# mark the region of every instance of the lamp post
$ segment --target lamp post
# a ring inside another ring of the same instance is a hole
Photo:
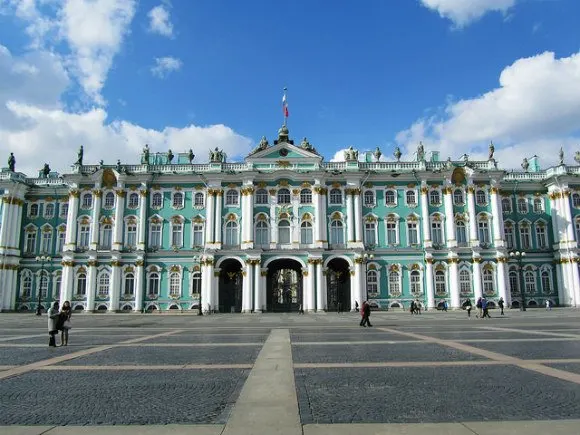
[[[51,257],[47,256],[37,256],[35,260],[36,260],[37,263],[41,263],[40,276],[40,283],[38,293],[38,300],[36,312],[36,315],[39,316],[42,314],[41,311],[41,303],[42,291],[44,280],[44,264],[45,262],[49,262],[51,261]],[[47,291],[48,289],[48,284],[47,286]]]
[[[520,311],[526,311],[525,288],[525,280],[523,280],[522,262],[526,255],[526,252],[516,251],[512,251],[509,255],[512,259],[516,259],[518,264],[518,275],[520,287],[521,299],[522,299],[521,304]]]
[[[198,316],[203,316],[202,305],[202,293],[201,284],[198,289],[199,293],[198,312]],[[201,265],[200,257],[196,256],[193,257],[194,264],[198,264],[201,266]],[[200,278],[197,282],[201,283],[201,267],[198,269],[200,270]]]
[[[373,260],[375,255],[371,252],[366,252],[362,255],[362,259],[365,265],[365,300],[369,301],[368,300],[368,262]],[[362,300],[361,303],[363,302]]]

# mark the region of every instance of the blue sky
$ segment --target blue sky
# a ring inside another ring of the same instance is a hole
[[[281,99],[283,86],[288,86],[289,128],[295,141],[307,136],[327,160],[340,157],[340,150],[352,145],[362,151],[380,146],[388,160],[397,145],[409,156],[419,141],[453,159],[467,151],[474,158],[482,157],[493,139],[500,165],[513,168],[525,156],[539,154],[544,165],[555,163],[554,147],[564,146],[570,164],[580,136],[580,2],[573,0],[368,0],[363,2],[297,1],[292,2],[256,1],[130,0],[0,0],[0,150],[16,152],[18,170],[32,174],[47,160],[54,169],[65,170],[74,162],[78,145],[85,145],[85,162],[137,162],[140,149],[148,142],[155,151],[194,149],[198,162],[206,161],[208,148],[224,147],[231,160],[240,160],[264,134],[272,141],[282,121]]]

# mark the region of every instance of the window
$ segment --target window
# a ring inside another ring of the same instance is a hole
[[[543,223],[540,223],[536,224],[536,233],[537,245],[538,249],[547,249],[548,245],[546,229],[545,225]]]
[[[228,221],[225,227],[225,245],[228,246],[234,246],[239,244],[238,241],[238,226],[237,222],[233,221]]]
[[[91,193],[86,193],[82,195],[82,197],[81,208],[85,209],[89,209],[92,208],[92,202],[93,198]]]
[[[379,290],[378,285],[378,274],[376,270],[369,270],[367,273],[367,290],[369,294],[377,294]]]
[[[184,194],[181,192],[176,192],[173,194],[172,207],[177,209],[182,208],[183,208],[184,204]]]
[[[436,190],[432,190],[430,193],[430,204],[436,206],[441,204],[441,199],[440,192]]]
[[[52,230],[48,228],[44,228],[42,232],[41,247],[41,253],[47,254],[46,253],[51,253],[52,232]]]
[[[432,240],[435,245],[442,245],[443,243],[443,235],[442,226],[440,221],[433,221],[431,224],[431,234]]]
[[[182,247],[183,245],[183,224],[180,222],[173,222],[171,226],[172,237],[171,238],[171,243],[172,247]]]
[[[504,227],[504,236],[506,244],[507,249],[513,249],[515,246],[514,237],[514,233],[513,228],[511,224],[506,224]]]
[[[152,208],[154,208],[158,209],[162,207],[163,203],[163,196],[161,192],[155,192],[154,194],[153,192],[151,203]]]
[[[518,295],[519,293],[519,277],[517,272],[515,271],[510,271],[509,274],[509,279],[510,293],[513,295]]]
[[[204,197],[203,193],[199,192],[196,192],[194,196],[194,206],[197,207],[204,207]]]
[[[128,273],[125,275],[124,290],[124,295],[127,296],[133,296],[135,291],[135,277],[133,273]]]
[[[453,193],[453,201],[455,205],[463,205],[464,203],[464,198],[463,191],[459,189],[455,189]]]
[[[76,286],[76,294],[80,296],[82,296],[86,295],[87,285],[87,275],[84,273],[80,273],[77,275]]]
[[[574,207],[576,208],[580,208],[580,194],[578,193],[574,193],[572,196],[572,202]]]
[[[396,191],[392,190],[389,190],[385,191],[385,204],[388,206],[395,206],[396,204]]]
[[[460,271],[459,275],[459,279],[460,293],[465,296],[470,294],[471,292],[471,277],[470,272],[464,269]]]
[[[386,222],[386,233],[387,245],[396,245],[398,242],[397,226],[397,222],[392,220],[390,220]]]
[[[31,254],[36,252],[36,238],[37,234],[35,229],[31,228],[27,230],[26,235],[25,253]]]
[[[528,213],[528,209],[527,200],[524,198],[519,198],[517,201],[518,214],[519,213],[524,214]]]
[[[79,239],[78,244],[79,248],[84,249],[88,248],[89,247],[90,237],[90,225],[87,223],[82,223],[79,227]]]
[[[541,275],[541,284],[543,293],[548,294],[552,293],[552,284],[549,271],[547,270],[542,270]]]
[[[456,239],[458,246],[466,246],[467,244],[467,235],[466,226],[464,221],[460,220],[456,222]]]
[[[169,295],[172,297],[179,297],[181,294],[181,278],[180,273],[176,272],[172,272],[170,275],[170,284]]]
[[[151,297],[157,297],[159,294],[159,290],[160,278],[159,273],[155,272],[153,272],[149,275],[148,284],[148,295]]]
[[[68,211],[68,203],[62,203],[60,207],[60,217],[67,217]]]
[[[400,295],[401,291],[400,290],[400,275],[398,271],[390,271],[389,274],[388,285],[389,283],[389,293],[394,296],[396,296]]]
[[[435,272],[435,290],[436,294],[440,295],[444,295],[446,292],[446,286],[445,275],[444,271],[440,270]]]
[[[414,190],[408,190],[406,193],[406,202],[408,206],[416,206],[417,203],[416,198],[416,194]]]
[[[290,228],[290,222],[287,220],[281,220],[278,225],[278,240],[280,244],[287,244],[291,243]]]
[[[374,207],[375,205],[375,196],[374,191],[370,190],[368,190],[364,192],[364,205],[367,207]]]
[[[255,232],[255,239],[256,245],[260,246],[269,245],[269,229],[268,224],[264,221],[258,221],[256,225]]]
[[[482,206],[486,205],[487,203],[487,196],[485,191],[483,190],[477,190],[476,193],[476,201],[477,205]]]
[[[21,298],[30,298],[32,294],[32,278],[30,274],[28,273],[23,273],[22,278],[21,294]]]
[[[418,295],[422,293],[422,288],[421,277],[419,271],[415,270],[410,273],[410,290],[413,295]]]
[[[58,253],[63,251],[66,238],[66,232],[64,228],[62,228],[58,230],[57,241],[56,252]]]
[[[533,207],[534,213],[543,213],[544,209],[543,205],[543,201],[542,198],[534,198],[533,203]]]
[[[200,292],[201,288],[201,276],[200,272],[194,272],[192,276],[192,295],[196,295],[199,297]]]
[[[377,245],[376,234],[376,223],[374,222],[365,222],[365,226],[364,239],[366,245]]]
[[[192,236],[193,240],[192,243],[194,247],[203,247],[204,243],[204,227],[202,223],[194,223],[192,226]]]
[[[105,195],[104,204],[104,208],[107,209],[111,209],[114,207],[115,203],[115,194],[112,192],[107,192]]]
[[[340,245],[344,244],[344,231],[343,223],[338,220],[333,220],[330,225],[331,229],[330,234],[330,243],[334,245]]]
[[[304,221],[301,225],[301,243],[304,244],[312,244],[313,242],[313,230],[312,223],[308,221]]]
[[[137,231],[137,224],[134,222],[129,222],[128,224],[127,222],[126,233],[126,244],[125,242],[126,247],[130,249],[136,247]]]
[[[509,198],[503,198],[501,202],[502,206],[502,211],[505,213],[510,213],[512,212],[512,208],[511,199]]]
[[[112,225],[110,224],[104,224],[103,226],[102,224],[101,235],[101,239],[99,244],[101,249],[105,250],[109,250],[111,249],[112,241]]]
[[[416,222],[414,221],[409,221],[408,223],[407,221],[408,239],[408,244],[411,246],[417,245],[419,243],[418,238],[418,227]]]
[[[162,223],[156,222],[152,222],[150,225],[149,243],[149,247],[153,249],[159,249],[161,246],[162,227]]]
[[[108,272],[104,272],[99,275],[98,284],[97,294],[99,298],[104,298],[108,297],[109,292],[110,278]]]
[[[41,271],[38,278],[39,282],[38,283],[39,289],[41,296],[42,299],[47,299],[49,281],[49,277],[47,272],[43,270],[44,271]]]
[[[29,215],[31,218],[35,218],[38,217],[39,213],[39,205],[37,204],[31,204],[30,207]]]
[[[44,217],[47,218],[51,218],[54,216],[55,212],[55,204],[53,203],[46,203],[44,207]]]
[[[291,202],[291,197],[290,192],[287,188],[283,188],[278,190],[277,197],[277,203],[280,204],[290,204]]]
[[[237,191],[232,189],[231,189],[226,192],[226,202],[225,204],[229,206],[237,206],[239,203],[239,196]]]
[[[524,274],[525,291],[527,295],[534,295],[536,291],[536,288],[535,275],[533,271],[526,271]]]
[[[576,238],[577,242],[580,242],[580,220],[576,220],[575,222]]]
[[[302,189],[300,193],[300,203],[303,204],[308,204],[312,203],[312,193],[310,189]]]
[[[54,294],[59,296],[55,296],[55,297],[59,297],[61,289],[62,282],[62,278],[60,274],[56,276],[54,282]]]
[[[129,195],[128,204],[128,208],[134,209],[138,207],[139,205],[139,194],[137,193],[132,193]]]
[[[481,244],[490,244],[489,224],[485,217],[478,221],[478,232],[479,240]]]
[[[483,270],[483,291],[485,295],[493,295],[495,292],[494,278],[493,274],[493,270],[487,268]]]
[[[259,205],[267,205],[268,203],[268,193],[266,189],[258,189],[256,192],[256,204]]]
[[[525,250],[526,250],[531,248],[531,242],[530,231],[529,226],[525,225],[526,226],[521,226],[520,231],[520,236],[521,248]]]
[[[342,203],[342,193],[340,189],[336,188],[330,190],[330,204],[333,205],[341,205]]]

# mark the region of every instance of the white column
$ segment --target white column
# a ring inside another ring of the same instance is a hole
[[[60,292],[59,301],[62,303],[67,300],[69,301],[72,299],[73,287],[74,273],[73,266],[74,264],[72,260],[63,260],[62,263],[61,291]]]
[[[96,258],[92,258],[88,261],[87,280],[87,299],[86,312],[93,312],[95,309],[96,281],[97,283],[97,263]],[[62,287],[62,280],[61,285]]]
[[[575,261],[579,258],[571,258],[569,264],[571,279],[572,287],[572,291],[574,295],[575,305],[576,307],[580,306],[580,277],[578,267],[578,263]]]
[[[556,245],[561,239],[561,235],[559,230],[558,207],[559,209],[558,193],[554,191],[549,191],[550,205],[550,210],[552,225],[552,229],[553,239]],[[563,303],[561,299],[560,301],[561,305]]]
[[[453,210],[452,195],[452,191],[451,187],[447,187],[443,189],[444,199],[445,218],[446,230],[446,235],[448,247],[455,247],[457,244],[456,239],[455,222]],[[453,302],[452,305],[453,308]]]
[[[138,258],[135,264],[135,300],[134,312],[141,312],[143,308],[144,288],[144,262],[142,258]],[[142,195],[142,202],[144,197]]]
[[[354,310],[355,302],[360,296],[360,275],[356,275],[356,266],[350,269],[350,279],[351,295],[350,300],[351,298],[351,310]]]
[[[202,312],[207,313],[211,308],[213,300],[213,295],[214,269],[214,259],[210,259],[206,261],[207,275],[208,278],[206,287],[203,284],[204,279],[202,274],[202,288],[201,286],[202,296],[202,302],[201,300],[202,308]]]
[[[8,243],[9,227],[9,222],[10,212],[13,207],[11,203],[11,198],[4,196],[2,199],[2,214],[0,232],[0,249],[4,250],[9,247]]]
[[[428,309],[435,308],[435,296],[434,292],[433,271],[433,258],[427,258],[425,266],[425,282],[427,298],[427,305]]]
[[[270,245],[271,249],[276,249],[278,240],[277,233],[276,205],[276,190],[270,189],[269,194],[270,192],[270,232],[271,230],[270,239]]]
[[[214,203],[215,199],[214,195],[215,193],[214,189],[207,189],[206,202],[206,215],[205,238],[205,244],[213,244],[214,240],[214,224],[215,226],[214,217]]]
[[[293,245],[293,249],[298,249],[300,244],[301,239],[300,232],[300,225],[301,217],[299,212],[300,202],[300,189],[294,189],[291,196],[292,200],[292,213],[293,217],[291,221],[291,241]]]
[[[458,281],[458,258],[454,258],[450,260],[449,274],[450,282],[451,306],[451,308],[457,309],[461,306],[460,301],[460,297]]]
[[[139,222],[138,231],[138,242],[137,249],[143,251],[146,249],[146,245],[147,223],[148,193],[147,189],[145,186],[140,189],[139,193],[140,197]]]
[[[311,311],[316,311],[315,288],[315,259],[309,259],[308,261],[307,270],[308,274],[306,278],[306,293],[304,310]]]
[[[21,216],[22,209],[22,205],[20,200],[16,197],[12,197],[11,202],[12,206],[8,209],[8,222],[7,243],[7,247],[15,249],[19,249],[18,238],[22,231],[21,225],[19,225]]]
[[[428,205],[428,189],[425,184],[421,189],[421,196],[420,194],[422,221],[423,237],[422,237],[425,247],[431,247],[432,243],[431,240],[430,227],[430,223]]]
[[[112,250],[121,250],[123,246],[124,209],[125,203],[125,198],[126,192],[122,188],[115,191],[116,193],[116,200],[114,218],[113,240],[112,245]]]
[[[504,239],[503,222],[503,217],[501,211],[501,204],[500,202],[499,189],[494,186],[490,188],[490,197],[492,213],[493,220],[492,224],[493,230],[493,235],[494,243],[495,247],[503,247],[505,243],[503,239]],[[503,300],[506,300],[505,296]]]
[[[323,246],[322,242],[321,231],[321,224],[324,220],[321,211],[321,200],[320,187],[316,186],[313,189],[313,195],[314,217],[313,239],[315,246],[319,248]]]
[[[221,248],[222,240],[222,218],[223,196],[223,190],[221,189],[217,189],[215,199],[215,236],[214,241],[217,246],[215,248]],[[242,225],[245,226],[244,219],[242,219]],[[244,197],[242,195],[242,202]],[[242,238],[242,244],[244,241]]]
[[[322,312],[326,309],[327,302],[326,299],[326,277],[323,273],[323,266],[322,259],[318,259],[316,266],[316,295],[317,311]]]
[[[322,242],[322,247],[326,248],[328,245],[328,230],[327,207],[327,188],[323,187],[320,193],[320,214],[319,218],[320,232],[320,239]]]
[[[267,309],[267,291],[266,293],[267,285],[267,276],[268,272],[267,269],[261,269],[260,273],[261,299],[261,307],[262,305],[264,311],[268,310]]]
[[[209,265],[212,263],[212,260],[208,258],[202,258],[200,263],[201,283],[200,294],[202,306],[209,296],[211,292],[211,287],[213,279],[213,273],[211,273]],[[203,311],[203,305],[202,308]]]
[[[7,284],[6,282],[9,297],[8,302],[7,306],[14,310],[16,306],[17,286],[17,270],[16,266],[8,270],[7,279]]]
[[[570,305],[570,300],[565,290],[565,283],[563,277],[563,265],[560,260],[556,265],[556,275],[557,283],[555,284],[558,291],[559,306],[566,306]]]
[[[567,189],[562,192],[562,199],[561,197],[562,205],[562,209],[564,213],[566,225],[567,241],[575,246],[577,246],[573,242],[575,241],[574,224],[571,212],[570,205],[570,193]]]
[[[117,260],[111,260],[111,270],[112,270],[110,279],[109,298],[110,303],[108,311],[110,312],[114,312],[118,311],[119,307],[120,292],[121,282],[121,263]]]
[[[355,292],[351,292],[351,310],[354,310],[355,306],[355,302],[359,301],[358,302],[360,307],[363,301],[367,300],[366,277],[364,273],[362,261],[356,261],[354,266],[355,270],[355,284],[356,282]]]
[[[13,245],[14,249],[19,250],[21,234],[23,233],[20,230],[22,227],[23,207],[24,201],[17,198],[15,208],[16,209],[15,214],[16,218],[11,222],[11,225],[14,225],[14,231],[12,232],[13,238]],[[17,275],[16,270],[13,275],[15,280]]]
[[[467,198],[469,221],[468,220],[469,228],[469,240],[470,246],[479,246],[479,241],[477,235],[477,226],[476,217],[475,204],[474,189],[472,185],[467,188]]]
[[[260,260],[254,260],[254,281],[255,285],[254,296],[254,313],[263,313],[263,307],[262,303],[263,297],[262,293],[265,292],[261,276]]]
[[[90,244],[89,246],[90,250],[97,250],[99,238],[99,221],[101,208],[102,196],[102,190],[96,188],[93,192],[94,201],[93,204],[92,218],[91,227]]]
[[[252,310],[252,301],[253,279],[253,268],[252,264],[247,260],[243,272],[242,304],[242,313],[250,313]]]
[[[363,242],[363,234],[362,215],[361,194],[361,190],[357,188],[358,189],[354,189],[354,213],[355,235],[355,241],[360,243],[362,246]]]
[[[508,288],[506,278],[506,263],[507,259],[504,257],[500,257],[497,261],[497,280],[498,290],[499,296],[503,298],[507,307],[511,306],[511,293]]]
[[[76,247],[77,223],[79,200],[80,192],[75,189],[70,191],[69,196],[67,219],[64,251],[74,251]]]
[[[481,259],[479,258],[473,258],[473,266],[472,277],[474,289],[474,294],[476,302],[478,298],[482,297],[482,290],[481,269],[480,265]]]
[[[346,199],[346,210],[345,217],[347,228],[347,244],[350,244],[355,241],[355,236],[354,232],[355,226],[353,204],[353,196],[351,188],[345,189]]]
[[[219,285],[220,269],[215,269],[214,267],[213,277],[210,282],[210,293],[212,298],[211,301],[212,310],[215,312],[219,312]]]

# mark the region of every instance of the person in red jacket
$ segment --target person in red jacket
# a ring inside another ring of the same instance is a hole
[[[364,301],[361,307],[361,314],[362,320],[361,318],[360,326],[366,327],[368,323],[368,327],[373,327],[372,326],[369,319],[370,313],[370,306],[368,302]]]

